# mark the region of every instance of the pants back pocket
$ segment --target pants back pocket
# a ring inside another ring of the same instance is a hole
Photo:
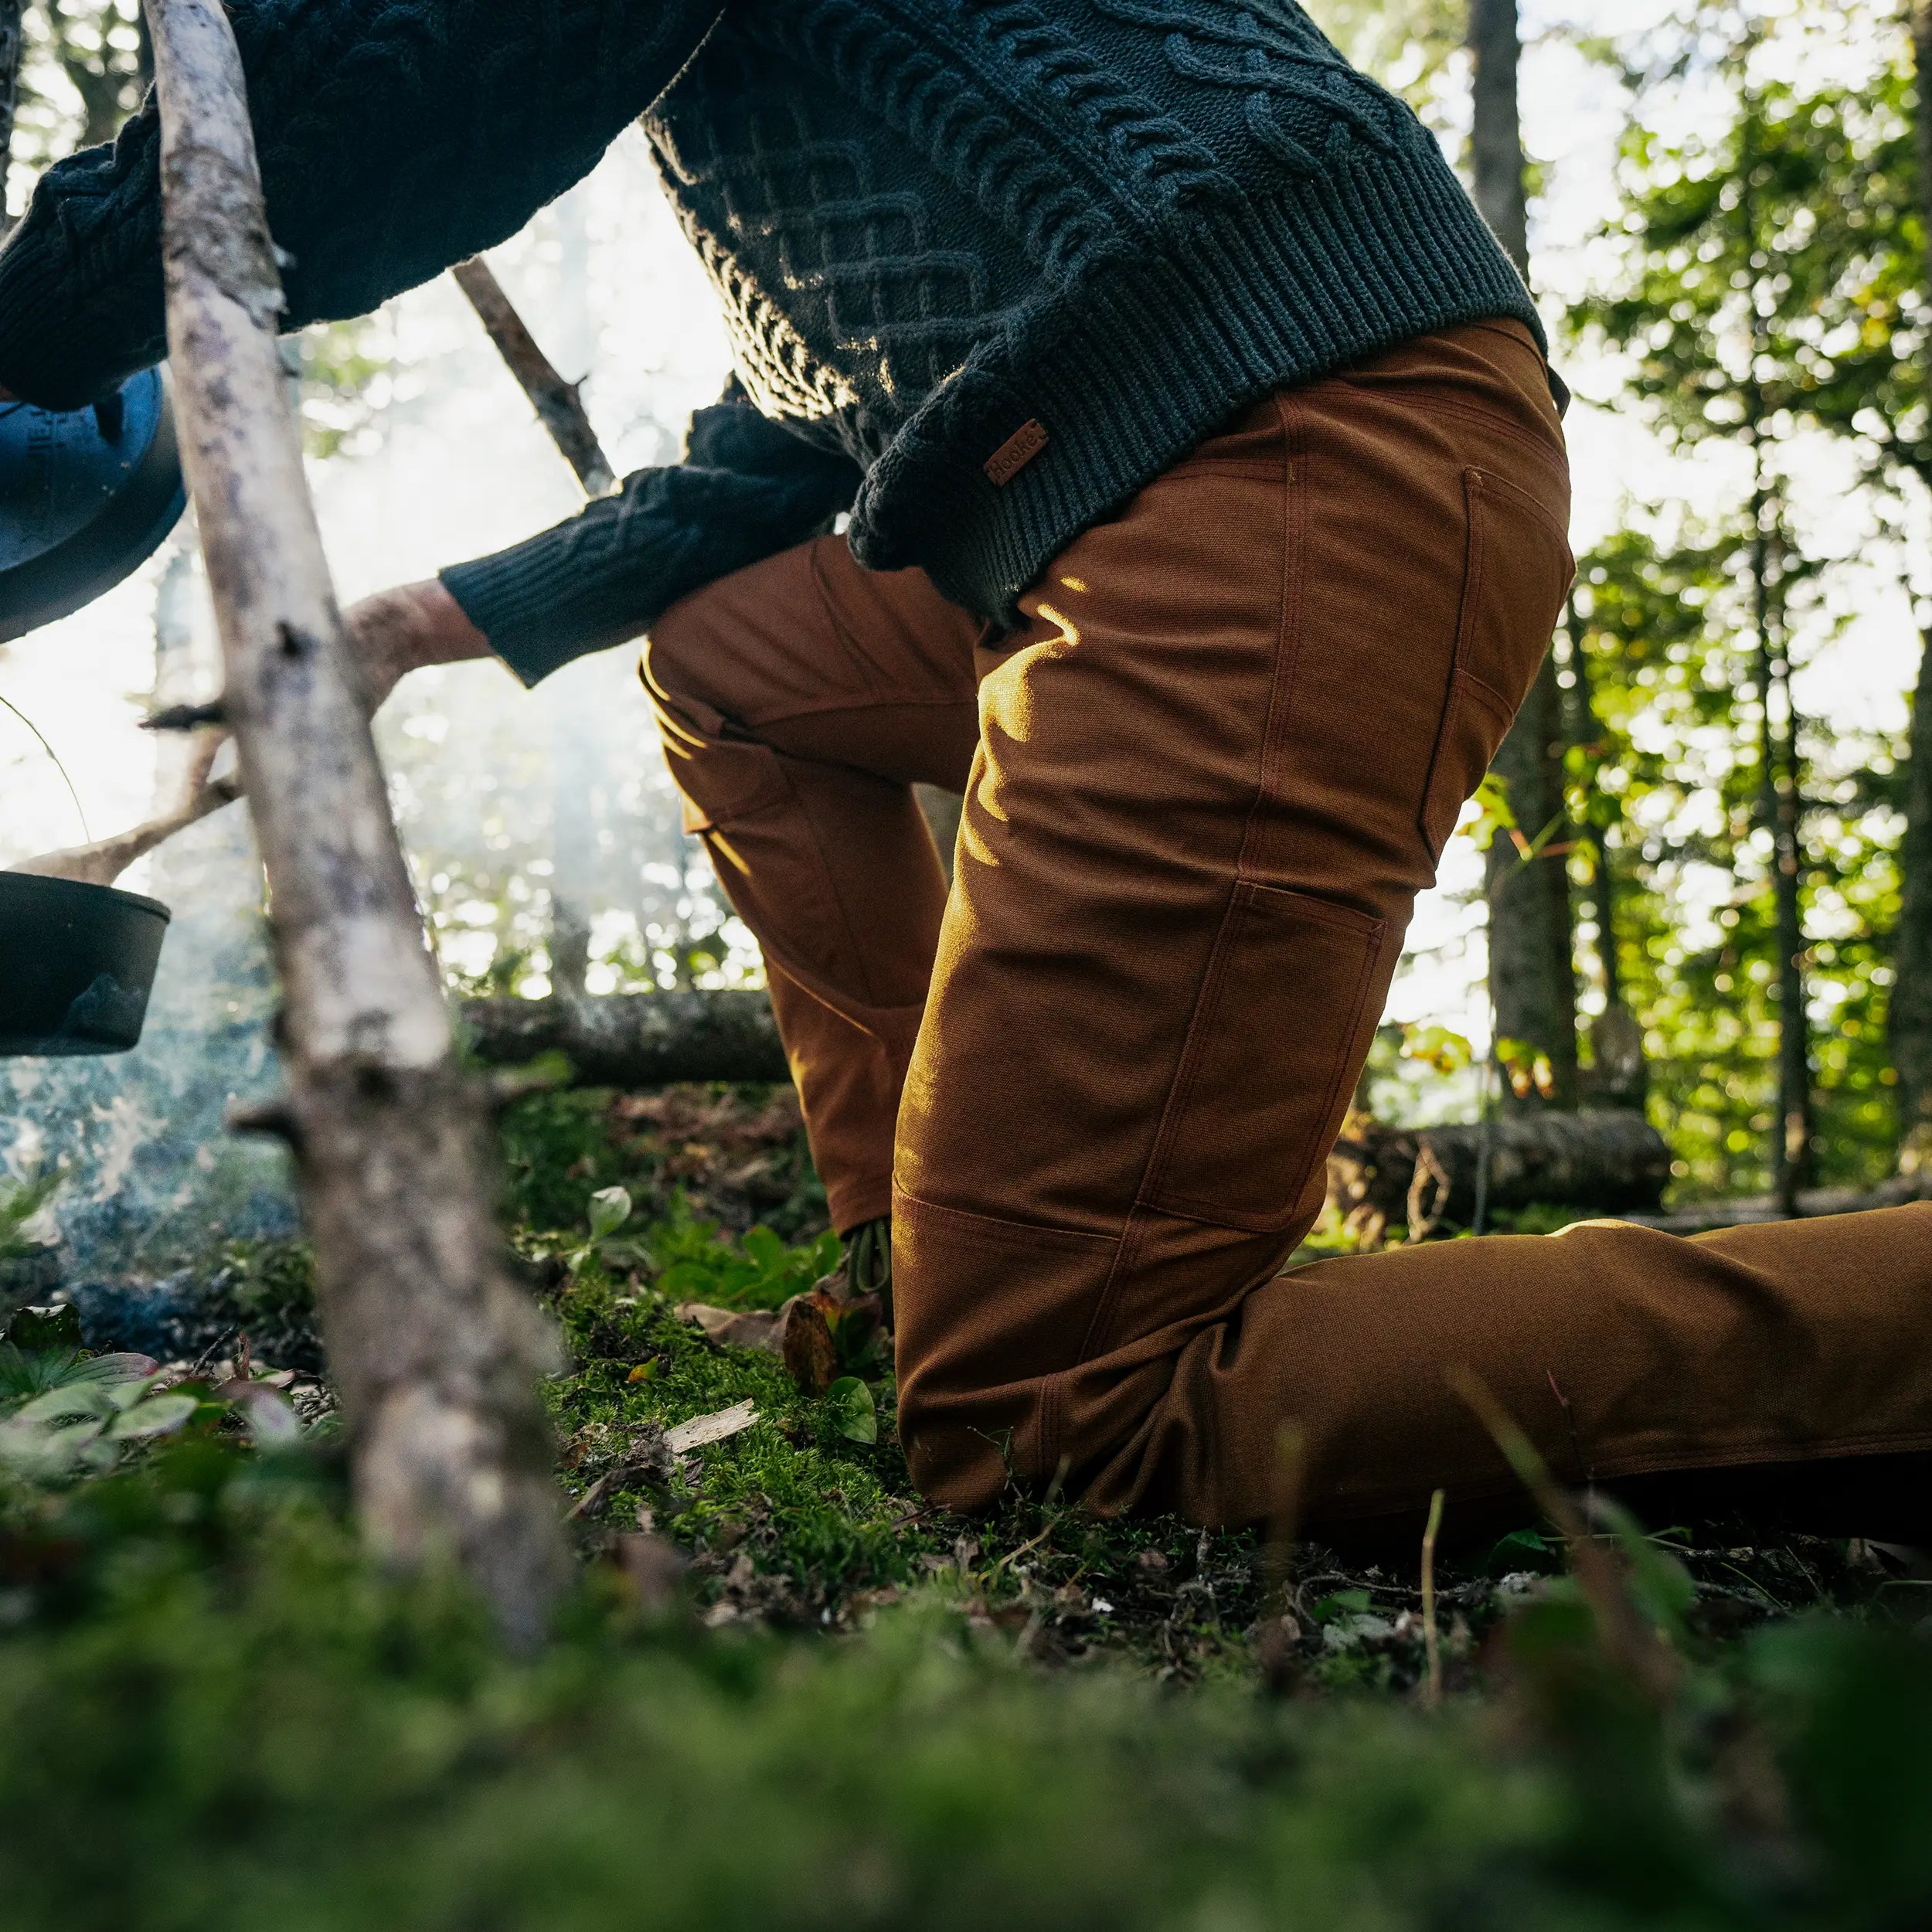
[[[1550,512],[1532,495],[1498,475],[1472,468],[1464,474],[1468,522],[1468,558],[1455,656],[1444,714],[1425,786],[1419,826],[1432,865],[1438,862],[1467,800],[1479,784],[1536,676],[1562,610],[1575,569],[1566,538]]]

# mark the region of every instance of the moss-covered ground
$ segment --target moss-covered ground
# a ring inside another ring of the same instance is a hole
[[[787,1097],[688,1090],[641,1100],[566,1092],[525,1100],[508,1122],[509,1221],[570,1355],[549,1391],[582,1576],[543,1658],[504,1658],[457,1585],[374,1575],[354,1549],[324,1388],[296,1382],[304,1432],[262,1428],[220,1380],[306,1321],[300,1252],[230,1252],[211,1277],[212,1335],[188,1387],[193,1415],[74,1463],[0,1468],[0,1925],[7,1927],[820,1927],[1502,1928],[1913,1928],[1932,1923],[1932,1601],[1899,1553],[1699,1523],[1624,1532],[1614,1604],[1526,1508],[1521,1530],[1442,1566],[1430,1614],[1415,1559],[1363,1563],[1162,1520],[1109,1522],[1021,1497],[972,1522],[922,1507],[906,1480],[883,1355],[848,1362],[862,1394],[801,1395],[773,1356],[709,1342],[677,1306],[774,1307],[829,1264],[819,1193]],[[725,1440],[671,1455],[660,1432],[750,1400],[759,1420]],[[0,1347],[0,1428],[56,1358]],[[1612,1627],[1626,1611],[1643,1631],[1646,1664]]]

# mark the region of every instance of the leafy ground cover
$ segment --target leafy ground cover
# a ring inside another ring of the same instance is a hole
[[[1375,1567],[1164,1520],[1114,1523],[1020,1498],[973,1522],[922,1508],[907,1484],[883,1354],[856,1354],[828,1396],[802,1395],[774,1356],[711,1341],[678,1307],[775,1307],[831,1258],[794,1114],[767,1095],[682,1093],[640,1103],[570,1093],[526,1100],[509,1124],[511,1221],[572,1355],[549,1392],[583,1573],[547,1655],[505,1658],[454,1583],[376,1576],[355,1551],[326,1387],[268,1355],[245,1325],[300,1338],[305,1271],[299,1250],[231,1252],[210,1274],[213,1337],[172,1367],[76,1348],[72,1316],[17,1316],[0,1366],[0,1922],[13,1927],[657,1926],[1261,1928],[1910,1928],[1932,1922],[1932,1600],[1898,1553],[1703,1523],[1624,1533],[1580,1564],[1526,1505],[1523,1529],[1437,1574],[1429,1604],[1416,1560]],[[709,1441],[689,1425],[750,1404],[756,1421]]]

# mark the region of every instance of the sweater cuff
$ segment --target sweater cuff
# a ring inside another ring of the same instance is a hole
[[[597,607],[608,601],[607,586],[604,597],[587,596],[582,560],[572,556],[560,532],[553,530],[494,555],[442,569],[439,579],[498,656],[528,689],[576,658],[619,644],[641,634],[649,619],[638,616],[628,623]]]

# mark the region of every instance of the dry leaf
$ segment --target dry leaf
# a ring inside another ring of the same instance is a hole
[[[818,1293],[793,1298],[781,1313],[780,1349],[786,1369],[801,1389],[812,1396],[822,1396],[838,1376],[838,1366],[831,1328]]]
[[[720,1345],[738,1347],[775,1354],[780,1352],[778,1338],[781,1314],[771,1310],[731,1311],[698,1302],[680,1304],[675,1311],[679,1318],[696,1323],[711,1342]]]

